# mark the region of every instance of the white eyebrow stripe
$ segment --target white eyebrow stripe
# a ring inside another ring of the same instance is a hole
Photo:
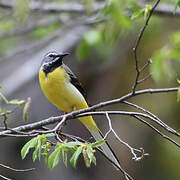
[[[56,58],[52,61],[48,62],[44,62],[43,65],[50,65],[57,61]]]
[[[53,55],[57,55],[57,53],[49,52],[50,53],[46,54],[46,56]]]

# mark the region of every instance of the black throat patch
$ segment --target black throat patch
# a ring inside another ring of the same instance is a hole
[[[53,61],[46,61],[42,64],[42,68],[43,72],[47,75],[49,73],[54,71],[54,70],[62,65],[62,59],[58,59],[60,58],[56,59],[58,58],[54,59]]]

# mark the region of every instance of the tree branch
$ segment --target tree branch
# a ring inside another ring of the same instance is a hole
[[[144,94],[164,93],[170,92],[174,92],[178,91],[178,87],[176,87],[174,88],[153,89],[147,89],[136,91],[134,94],[130,93],[120,98],[100,103],[85,109],[83,109],[66,114],[67,118],[67,119],[72,118],[77,115],[97,109],[110,105],[119,103],[124,101],[132,97],[133,97]],[[40,127],[44,126],[58,122],[62,120],[63,116],[58,116],[60,117],[51,117],[47,119],[37,122],[25,125],[20,126],[12,129],[13,130],[7,130],[0,132],[0,137],[3,137],[8,135],[9,134],[13,134],[13,131],[22,131],[24,132],[32,130],[42,128]]]
[[[34,170],[35,170],[35,168],[23,169],[16,169],[6,165],[2,164],[0,164],[0,167],[2,167],[9,170],[17,172],[28,172]]]

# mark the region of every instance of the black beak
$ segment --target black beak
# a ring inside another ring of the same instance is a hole
[[[70,54],[71,53],[66,53],[68,52],[64,53],[61,53],[56,56],[57,57],[62,58]]]

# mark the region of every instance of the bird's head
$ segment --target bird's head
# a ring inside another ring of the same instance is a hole
[[[58,67],[62,65],[62,60],[64,56],[69,55],[69,53],[60,53],[54,52],[50,52],[48,53],[47,53],[44,57],[42,61],[41,69],[43,70],[45,74],[49,74],[48,73],[53,71],[54,70]]]

